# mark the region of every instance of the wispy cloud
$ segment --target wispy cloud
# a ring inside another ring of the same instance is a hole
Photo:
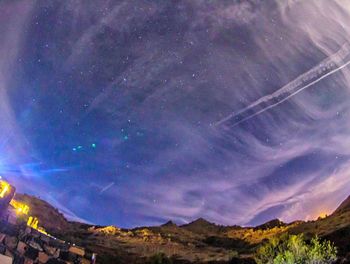
[[[312,204],[322,200],[329,211],[350,192],[350,183],[346,180],[350,155],[349,80],[350,6],[341,1],[312,0],[308,1],[179,1],[175,2],[139,1],[122,1],[117,3],[105,0],[98,8],[83,1],[58,1],[48,5],[38,2],[33,5],[6,1],[0,4],[3,22],[0,27],[4,33],[0,47],[1,63],[0,141],[6,168],[14,166],[27,177],[10,174],[17,180],[21,190],[37,192],[49,192],[59,207],[74,218],[79,216],[92,222],[128,226],[158,223],[170,219],[183,223],[201,216],[222,224],[254,224],[275,216],[289,221],[299,218],[307,219],[317,214]],[[71,145],[82,142],[98,141],[97,148],[70,154]],[[35,178],[36,172],[20,165],[44,162],[63,165],[43,166],[57,170],[42,170]],[[18,102],[27,102],[39,98],[41,102],[28,110],[33,110],[28,118],[22,114],[27,108]],[[20,64],[18,80],[10,80],[18,71],[11,65]],[[13,18],[13,13],[21,13],[20,18]],[[10,30],[5,30],[8,23],[12,21]],[[30,161],[19,159],[30,156]],[[50,31],[42,26],[51,25]],[[45,12],[51,12],[49,20]],[[20,63],[22,59],[32,63]]]

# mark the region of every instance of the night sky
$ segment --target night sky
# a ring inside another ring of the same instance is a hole
[[[330,213],[350,192],[350,2],[346,0],[263,0],[49,0],[1,0],[0,5],[0,174],[16,186],[18,191],[36,195],[55,205],[71,219],[106,225],[111,224],[123,227],[160,224],[170,220],[180,224],[202,217],[219,224],[255,225],[274,218],[290,221],[298,219],[313,219],[323,213]]]

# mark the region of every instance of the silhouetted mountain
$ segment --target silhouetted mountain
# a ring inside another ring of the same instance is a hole
[[[182,225],[181,228],[183,228],[189,231],[196,233],[202,234],[206,234],[214,232],[219,232],[222,228],[222,226],[219,226],[206,220],[202,218],[200,218],[188,224]]]
[[[166,223],[161,226],[163,227],[177,227],[177,225],[171,221],[170,221],[166,222]]]
[[[269,229],[276,227],[280,227],[288,225],[287,224],[278,219],[274,219],[272,220],[271,220],[261,225],[255,227],[256,231],[258,229],[264,230]]]

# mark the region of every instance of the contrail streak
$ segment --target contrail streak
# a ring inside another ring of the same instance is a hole
[[[106,191],[111,188],[111,187],[115,185],[115,182],[112,182],[106,186],[105,187],[101,189],[100,194],[104,193]]]
[[[280,104],[302,91],[315,84],[319,82],[323,79],[341,70],[350,64],[350,59],[344,63],[344,59],[348,57],[350,53],[350,48],[348,44],[344,44],[340,50],[326,59],[321,62],[320,64],[308,71],[270,95],[264,96],[246,107],[235,113],[231,114],[225,118],[217,122],[215,125],[218,126],[229,121],[233,119],[238,119],[241,115],[245,114],[249,110],[254,112],[239,120],[233,121],[232,127],[234,127],[241,123],[246,121],[276,106]],[[254,110],[253,108],[261,106],[263,108],[259,110]],[[278,101],[271,104],[272,100]],[[262,106],[262,104],[270,104],[266,106]],[[303,85],[307,82],[310,82],[305,85]]]

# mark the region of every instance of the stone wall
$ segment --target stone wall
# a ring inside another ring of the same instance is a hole
[[[85,251],[84,249],[50,236],[41,233],[34,229],[30,228],[25,225],[14,225],[2,220],[0,223],[0,263],[5,264],[65,264],[69,263],[74,264],[89,264],[94,263],[93,254]]]

